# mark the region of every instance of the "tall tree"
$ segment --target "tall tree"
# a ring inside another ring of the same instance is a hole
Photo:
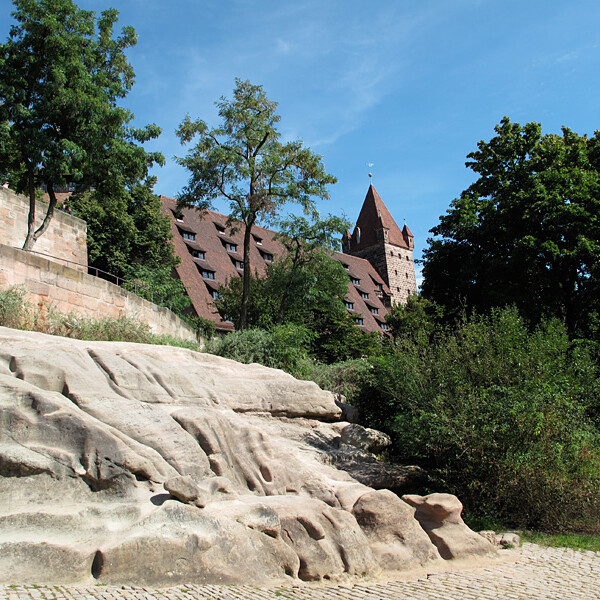
[[[230,208],[228,225],[233,229],[242,227],[244,231],[243,252],[243,284],[239,328],[243,330],[247,326],[251,271],[250,266],[250,246],[252,229],[255,224],[274,218],[285,203],[298,203],[308,213],[314,211],[314,197],[328,198],[326,185],[337,182],[334,177],[326,173],[320,157],[304,147],[300,141],[282,143],[276,126],[280,119],[276,113],[277,103],[269,100],[261,86],[237,79],[232,100],[223,97],[216,104],[222,123],[211,130],[203,120],[192,121],[187,115],[176,131],[183,145],[199,138],[185,157],[176,160],[190,171],[190,180],[179,197],[179,206],[193,206],[205,210],[212,207],[212,200],[222,197],[229,202]]]
[[[147,154],[138,144],[158,135],[160,131],[155,125],[138,130],[127,126],[134,115],[117,104],[131,88],[135,78],[124,52],[137,43],[134,29],[126,26],[116,38],[112,33],[118,14],[114,9],[104,11],[97,19],[94,12],[79,9],[71,0],[14,0],[16,24],[11,27],[9,39],[0,49],[0,169],[9,172],[16,190],[28,194],[30,201],[27,236],[23,248],[30,249],[47,228],[52,218],[57,201],[55,188],[75,181],[80,189],[98,185],[103,170],[109,174],[114,186],[121,181],[120,175],[142,177],[153,162],[163,160],[161,154]],[[42,185],[50,196],[47,211],[40,226],[35,230],[35,189]]]
[[[524,315],[536,323],[546,314],[565,319],[571,333],[591,334],[600,313],[600,133],[588,139],[563,127],[562,135],[542,134],[540,124],[532,123],[521,126],[505,117],[496,128],[496,135],[488,142],[481,141],[466,163],[479,177],[451,206],[438,225],[431,230],[436,237],[429,239],[429,247],[425,250],[422,293],[455,313],[465,306],[486,312],[490,307],[515,304]]]

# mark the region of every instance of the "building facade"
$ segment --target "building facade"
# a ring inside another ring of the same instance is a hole
[[[332,255],[348,272],[348,293],[345,299],[346,308],[357,325],[365,331],[385,333],[388,329],[385,318],[394,302],[405,303],[409,294],[416,293],[416,282],[412,252],[414,247],[413,237],[407,226],[401,231],[373,186],[370,186],[353,234],[347,233],[342,242],[343,252]],[[200,212],[194,209],[177,210],[176,200],[161,195],[164,211],[172,220],[173,241],[176,252],[181,259],[176,275],[182,281],[191,300],[193,309],[197,315],[213,321],[219,330],[224,332],[233,329],[232,323],[222,321],[214,306],[218,288],[234,276],[241,276],[243,269],[243,230],[231,231],[227,226],[227,216],[213,211]],[[253,271],[264,276],[270,263],[285,250],[272,230],[256,226],[252,230],[250,261]]]

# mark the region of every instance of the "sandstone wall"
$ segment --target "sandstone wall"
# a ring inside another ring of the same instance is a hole
[[[60,260],[74,269],[87,273],[87,227],[84,221],[57,209],[47,230],[35,244],[33,250],[38,253],[50,256]],[[21,248],[26,238],[29,203],[25,197],[17,194],[11,190],[0,187],[0,244]],[[47,203],[38,201],[36,207],[36,228],[40,225],[46,213]]]
[[[408,296],[417,292],[415,269],[412,250],[399,247],[386,242],[353,253],[354,255],[368,260],[375,268],[390,288],[393,303],[406,304]]]
[[[111,317],[118,318],[124,316],[148,323],[152,332],[158,334],[167,334],[179,338],[196,341],[197,337],[195,331],[168,309],[157,306],[122,288],[107,281],[47,259],[42,256],[0,244],[0,290],[15,285],[23,285],[27,291],[27,299],[34,304],[46,301],[62,313],[70,313],[86,317]]]

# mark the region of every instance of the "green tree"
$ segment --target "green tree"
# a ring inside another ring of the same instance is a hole
[[[133,282],[134,287],[128,286],[141,296],[169,307],[181,316],[185,316],[190,301],[180,280],[172,277],[173,271],[179,262],[171,242],[171,221],[163,214],[161,201],[153,192],[154,178],[150,178],[142,183],[112,185],[109,191],[103,187],[77,195],[71,199],[75,215],[87,221],[88,264],[116,276]]]
[[[405,305],[395,303],[386,318],[386,322],[390,325],[392,336],[396,342],[404,342],[408,341],[423,346],[430,342],[443,316],[443,311],[440,306],[418,294],[410,294]]]
[[[314,301],[305,303],[306,295],[314,291],[306,276],[310,271],[319,272],[321,281],[324,277],[315,261],[323,263],[322,253],[328,250],[337,250],[341,244],[339,240],[351,224],[345,219],[330,215],[324,219],[317,218],[312,223],[303,217],[293,215],[280,222],[277,238],[286,249],[285,258],[277,264],[277,269],[273,269],[270,274],[270,279],[279,283],[279,306],[276,321],[279,325],[286,320],[286,313],[296,313],[303,306],[314,306]],[[338,300],[343,301],[346,291],[342,292],[341,285],[339,289],[333,289],[319,295],[321,303]],[[304,287],[304,294],[300,291]]]
[[[100,186],[105,189],[121,185],[124,180],[141,179],[153,162],[163,160],[161,154],[147,154],[138,144],[159,135],[160,130],[154,125],[139,130],[128,126],[133,114],[117,104],[126,95],[134,82],[134,73],[124,53],[137,42],[134,29],[126,26],[116,38],[112,33],[118,14],[114,9],[104,11],[97,19],[94,12],[79,9],[71,0],[14,0],[16,24],[11,27],[9,39],[0,49],[0,169],[11,174],[11,182],[17,191],[27,194],[30,200],[27,235],[23,248],[29,250],[49,226],[57,202],[55,188],[75,181],[79,190]],[[35,230],[35,191],[44,186],[49,196],[47,212],[40,226]]]
[[[452,314],[457,315],[464,306],[486,312],[490,307],[516,305],[531,321],[538,322],[546,314],[564,319],[571,334],[591,334],[596,326],[600,305],[600,133],[588,139],[563,127],[562,135],[542,134],[540,124],[532,123],[521,126],[505,117],[495,129],[497,135],[488,142],[478,142],[478,150],[468,155],[467,166],[479,175],[478,179],[455,200],[438,225],[431,230],[434,235],[424,253],[424,273],[423,295],[441,304]]]
[[[337,181],[334,177],[326,173],[320,157],[303,147],[300,141],[282,143],[276,126],[280,119],[276,113],[277,103],[269,100],[260,86],[236,79],[236,84],[231,101],[224,97],[216,103],[223,124],[211,130],[203,120],[192,121],[187,115],[176,131],[183,145],[198,137],[198,141],[185,157],[176,160],[190,171],[190,181],[179,197],[179,205],[208,209],[215,198],[225,198],[230,204],[229,223],[230,228],[242,227],[244,231],[243,252],[243,285],[239,320],[235,325],[240,329],[246,328],[248,321],[248,307],[251,273],[249,252],[252,228],[256,223],[274,218],[285,203],[298,203],[308,213],[314,211],[314,197],[328,198],[326,186]]]

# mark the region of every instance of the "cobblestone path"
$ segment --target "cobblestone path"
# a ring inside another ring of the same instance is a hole
[[[543,547],[531,544],[524,544],[516,561],[484,567],[431,574],[419,580],[347,586],[309,586],[261,588],[250,586],[183,585],[169,588],[154,589],[135,587],[89,586],[0,586],[0,600],[256,600],[488,600],[536,600],[540,599],[565,600],[600,600],[600,553]]]

